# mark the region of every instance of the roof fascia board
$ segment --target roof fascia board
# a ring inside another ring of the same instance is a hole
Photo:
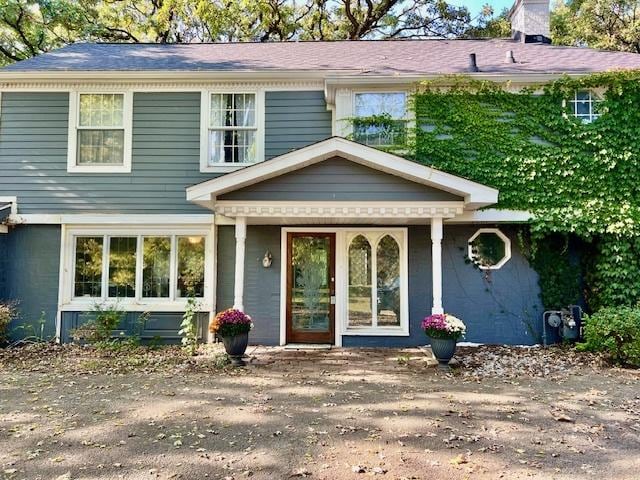
[[[498,198],[498,191],[494,189],[405,159],[397,156],[338,137],[333,137],[326,140],[278,157],[187,188],[187,200],[199,202],[210,201],[218,195],[264,181],[319,162],[335,156],[340,156],[359,164],[418,183],[436,188],[464,197],[467,209],[474,209],[496,203]]]

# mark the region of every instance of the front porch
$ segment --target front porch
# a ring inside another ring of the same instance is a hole
[[[283,345],[292,342],[331,343],[338,346],[352,344],[416,344],[420,319],[429,313],[443,313],[443,240],[445,232],[445,223],[458,220],[464,223],[478,209],[496,202],[498,192],[494,189],[417,164],[384,152],[339,138],[332,138],[319,143],[189,188],[188,199],[215,211],[218,234],[217,258],[217,310],[232,307],[259,317],[266,329],[254,337],[254,342]],[[326,246],[313,252],[322,255],[313,268],[296,256],[297,243],[325,242]],[[311,288],[304,276],[317,277],[315,288]],[[388,251],[395,252],[390,262]],[[228,281],[233,271],[233,285]],[[248,290],[252,299],[247,301]]]

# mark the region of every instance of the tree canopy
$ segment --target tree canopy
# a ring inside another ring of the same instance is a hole
[[[467,8],[449,5],[445,0],[147,0],[0,0],[0,65],[21,60],[75,41],[158,42],[263,41],[363,39],[374,38],[451,37],[464,35],[471,24],[485,25],[493,13],[489,7],[474,17]]]

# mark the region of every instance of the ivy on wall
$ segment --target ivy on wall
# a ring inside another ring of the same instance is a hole
[[[579,291],[579,264],[568,257],[569,251],[557,243],[559,238],[576,238],[583,242],[586,261],[582,263],[587,298],[593,308],[609,305],[634,304],[640,300],[640,71],[596,74],[578,79],[565,77],[550,84],[516,91],[508,84],[475,81],[462,77],[447,77],[420,85],[411,102],[417,126],[408,140],[409,155],[419,162],[497,188],[500,192],[498,208],[531,211],[535,217],[531,225],[531,259],[541,278],[543,302],[548,307],[558,307],[575,301]],[[575,91],[585,89],[602,93],[598,108],[602,115],[592,123],[585,124],[571,115],[569,101]],[[407,144],[399,147],[407,156]]]

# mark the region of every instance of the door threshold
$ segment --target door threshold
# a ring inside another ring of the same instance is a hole
[[[284,350],[330,350],[333,346],[330,344],[322,344],[300,343],[289,343],[284,346]]]

